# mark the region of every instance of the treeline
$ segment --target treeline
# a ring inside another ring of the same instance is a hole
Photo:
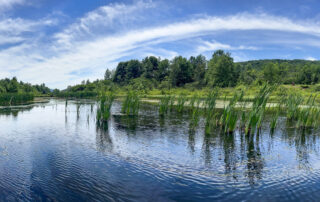
[[[12,79],[7,78],[5,79],[1,79],[0,82],[0,105],[8,105],[22,103],[28,102],[33,100],[34,96],[45,95],[49,95],[51,92],[51,90],[43,84],[39,85],[30,85],[32,84],[22,82],[22,81],[18,82],[17,78],[13,77]]]
[[[131,60],[118,63],[117,67],[114,71],[106,70],[103,80],[93,82],[87,81],[83,81],[81,85],[71,86],[64,92],[79,92],[84,91],[89,92],[98,89],[102,86],[110,88],[116,86],[125,87],[129,86],[134,89],[139,90],[156,88],[163,89],[168,89],[178,87],[191,87],[195,88],[212,87],[233,87],[237,85],[260,85],[266,82],[270,83],[289,84],[315,84],[320,82],[320,61],[292,60],[261,60],[235,63],[233,59],[229,53],[222,50],[217,50],[208,61],[203,55],[192,56],[188,59],[181,56],[176,57],[171,60],[158,58],[153,56],[147,57],[141,61],[137,60]]]
[[[11,79],[7,78],[3,79],[0,80],[0,94],[11,93],[11,94],[20,93],[37,94],[37,95],[42,94],[48,94],[51,92],[49,88],[44,85],[46,84],[37,85],[33,85],[29,83],[25,83],[21,81],[19,83],[16,77],[14,77]]]

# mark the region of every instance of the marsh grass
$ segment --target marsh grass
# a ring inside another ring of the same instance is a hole
[[[270,123],[270,127],[269,125],[271,132],[272,133],[273,133],[277,126],[279,117],[280,116],[281,108],[281,104],[279,104],[277,108],[276,107],[275,111],[273,111]],[[273,108],[271,109],[269,110],[271,111],[275,109]]]
[[[138,115],[140,104],[140,98],[136,91],[129,91],[122,105],[122,107],[121,112],[127,115]]]
[[[299,113],[299,107],[303,102],[303,97],[301,95],[297,94],[289,94],[285,103],[285,109],[286,113],[287,121],[293,121],[298,119]]]
[[[176,97],[174,95],[170,95],[169,104],[170,111],[173,111],[174,109]]]
[[[194,95],[190,100],[189,104],[190,108],[190,129],[194,130],[198,125],[200,119],[201,111],[200,104],[201,106],[201,100],[199,96],[198,95]]]
[[[97,122],[100,123],[100,124],[108,121],[111,115],[111,110],[112,104],[115,98],[114,94],[111,92],[109,93],[100,95],[99,101],[97,109]]]
[[[239,112],[236,108],[236,106],[237,102],[242,100],[244,95],[244,94],[243,90],[239,95],[239,93],[235,93],[233,97],[230,101],[228,105],[225,105],[221,116],[220,119],[219,124],[221,127],[224,133],[233,133],[235,130],[237,126],[238,116],[239,116]]]
[[[177,104],[176,106],[177,112],[182,113],[184,111],[186,102],[187,102],[187,99],[185,95],[180,95],[177,99]]]
[[[168,113],[169,107],[170,109],[170,104],[171,96],[165,95],[167,96],[165,96],[160,99],[159,108],[159,115],[162,116],[163,116]]]
[[[0,93],[0,105],[6,105],[19,104],[31,101],[34,99],[34,95],[29,93]]]
[[[307,101],[306,104],[306,106],[298,108],[297,123],[297,127],[302,129],[313,128],[317,128],[319,125],[320,112],[318,107],[315,105],[316,95],[315,96],[311,95]]]
[[[265,115],[266,105],[270,95],[272,92],[276,87],[277,86],[265,84],[260,90],[253,101],[252,106],[249,111],[247,117],[246,115],[245,128],[245,133],[248,134],[251,132],[253,132],[257,129],[259,130],[261,127],[264,116]]]

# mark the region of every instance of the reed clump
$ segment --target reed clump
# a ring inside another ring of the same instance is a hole
[[[315,105],[315,100],[317,96],[315,95],[316,96],[311,95],[308,99],[305,106],[301,106],[298,108],[297,117],[297,127],[302,129],[313,128],[317,128],[319,125],[320,112],[319,108]]]
[[[190,125],[190,129],[194,130],[198,125],[200,119],[201,111],[200,104],[201,106],[201,100],[199,96],[198,95],[194,95],[190,100],[189,102],[190,110],[190,121],[191,119]]]
[[[298,119],[299,115],[299,108],[300,106],[303,102],[303,97],[301,95],[297,94],[289,94],[287,97],[285,104],[286,116],[288,121],[294,121]]]
[[[267,102],[270,96],[270,95],[275,88],[277,86],[265,84],[260,90],[258,94],[256,96],[253,101],[252,106],[249,111],[247,116],[245,118],[245,133],[248,134],[251,132],[261,128],[262,122],[265,114]]]
[[[136,91],[129,91],[122,105],[122,107],[121,112],[127,115],[138,115],[140,104],[140,98]]]
[[[170,106],[170,104],[171,96],[167,96],[167,95],[165,96],[160,99],[159,108],[159,115],[162,116],[163,116],[168,113]]]
[[[99,104],[97,110],[97,119],[99,123],[107,122],[109,119],[111,115],[111,110],[112,104],[115,98],[114,94],[110,92],[111,93],[104,94],[100,96],[99,100]]]
[[[182,113],[184,111],[185,105],[187,101],[187,99],[185,95],[180,95],[177,99],[177,103],[176,108],[179,113]]]

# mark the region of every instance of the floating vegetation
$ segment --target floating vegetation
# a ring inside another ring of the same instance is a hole
[[[111,115],[111,110],[112,104],[115,98],[114,94],[110,92],[111,93],[103,94],[101,95],[99,100],[99,104],[97,110],[97,122],[100,123],[100,124],[108,121]]]
[[[134,91],[129,91],[122,105],[122,107],[121,112],[126,114],[127,115],[138,115],[140,103],[140,98],[136,92]]]

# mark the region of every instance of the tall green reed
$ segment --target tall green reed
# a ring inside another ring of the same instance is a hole
[[[129,91],[122,105],[122,107],[121,112],[126,114],[127,115],[138,115],[140,104],[140,98],[136,91]]]

